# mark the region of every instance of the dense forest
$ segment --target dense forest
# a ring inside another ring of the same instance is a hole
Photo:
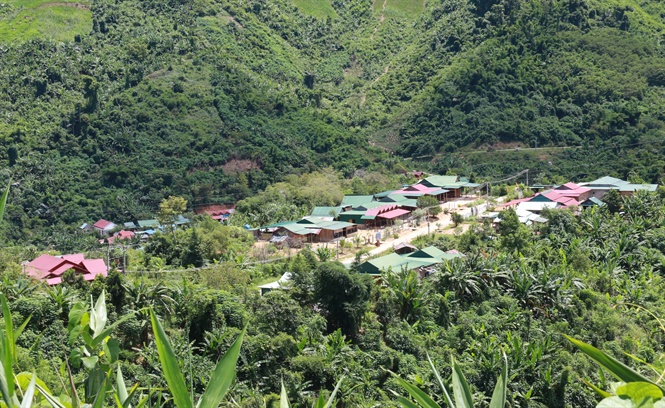
[[[285,407],[278,404],[281,386],[295,408],[308,406],[322,394],[326,399],[341,380],[334,398],[337,407],[400,406],[395,395],[408,395],[399,379],[412,383],[443,405],[442,389],[428,362],[429,356],[448,388],[452,355],[470,384],[469,393],[478,406],[486,406],[503,366],[503,353],[508,363],[507,405],[511,407],[595,407],[598,399],[582,379],[606,390],[620,390],[611,377],[579,352],[563,336],[569,335],[606,351],[654,382],[663,369],[663,275],[665,264],[665,200],[659,193],[639,193],[632,198],[584,211],[579,217],[569,210],[548,210],[544,214],[549,223],[533,228],[520,223],[513,210],[505,210],[497,232],[490,224],[472,220],[464,233],[424,236],[413,243],[419,246],[433,245],[443,250],[457,249],[467,256],[444,263],[432,276],[421,280],[415,271],[387,271],[377,280],[357,272],[357,263],[348,268],[323,256],[321,251],[307,250],[273,264],[249,264],[241,257],[220,260],[207,269],[174,273],[122,274],[115,272],[90,282],[67,272],[61,285],[50,287],[27,280],[19,264],[28,248],[5,248],[0,252],[3,271],[0,292],[7,298],[0,361],[16,356],[8,376],[0,376],[0,384],[15,373],[25,392],[31,371],[37,373],[43,389],[65,402],[76,400],[110,406],[121,389],[116,372],[120,372],[128,390],[138,383],[132,404],[144,399],[155,406],[186,406],[172,400],[180,391],[171,380],[174,370],[181,373],[186,398],[198,398],[216,375],[215,364],[229,350],[238,353],[237,376],[222,406],[247,407]],[[179,239],[192,259],[210,257],[210,222],[201,219]],[[218,225],[217,241],[231,246],[212,253],[247,250],[246,236],[234,232],[234,227]],[[256,285],[286,272],[293,274],[287,290],[275,290],[261,296]],[[174,358],[164,361],[163,337],[169,336]],[[231,347],[243,332],[241,348]],[[15,346],[7,346],[8,338],[16,338]],[[45,405],[43,391],[36,396]],[[158,320],[164,328],[153,330]]]
[[[2,178],[14,182],[6,232],[9,240],[47,244],[57,232],[102,217],[122,221],[151,216],[164,196],[183,195],[190,203],[235,202],[288,177],[330,167],[349,180],[365,169],[392,176],[414,168],[465,175],[484,180],[530,168],[533,178],[559,175],[578,181],[606,174],[658,183],[662,173],[663,92],[665,73],[662,43],[665,7],[657,0],[433,0],[425,2],[402,0],[295,1],[287,0],[175,0],[167,2],[123,0],[97,0],[74,3],[12,0],[0,6],[0,130]]]

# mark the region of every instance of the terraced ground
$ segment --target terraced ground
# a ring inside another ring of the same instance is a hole
[[[21,42],[36,38],[49,38],[59,41],[72,41],[77,34],[83,34],[89,32],[92,27],[92,14],[87,3],[83,2],[60,1],[54,2],[39,0],[10,0],[0,7],[0,41],[7,42]]]

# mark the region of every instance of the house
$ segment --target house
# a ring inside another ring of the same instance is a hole
[[[138,220],[137,222],[140,229],[157,229],[161,226],[160,225],[157,219],[150,219],[146,220]]]
[[[399,255],[403,255],[411,253],[418,251],[418,248],[410,244],[401,242],[396,245],[393,246],[393,251]]]
[[[270,283],[258,286],[261,296],[262,296],[274,290],[285,290],[290,289],[290,282],[292,278],[292,274],[289,272],[285,272],[277,281]]]
[[[205,205],[201,205],[195,206],[194,211],[195,214],[205,214],[210,216],[215,220],[222,222],[227,222],[230,218],[235,212],[235,204],[207,204]]]
[[[396,195],[400,195],[410,199],[417,199],[423,196],[428,196],[436,198],[440,202],[446,201],[447,193],[452,192],[449,190],[437,187],[429,187],[423,184],[414,184],[414,185],[406,187],[400,190],[395,191],[389,196]]]
[[[360,206],[374,201],[374,195],[347,195],[343,197],[340,206],[344,208],[350,208]]]
[[[396,204],[387,203],[367,210],[361,218],[368,227],[378,227],[390,225],[394,225],[395,221],[399,219],[405,220],[411,212],[410,210],[401,208]]]
[[[367,224],[367,220],[374,219],[372,218],[363,218],[369,210],[379,207],[385,206],[387,204],[379,201],[372,201],[361,205],[355,206],[350,210],[344,211],[339,214],[338,219],[341,221],[364,225]]]
[[[326,220],[331,221],[337,219],[339,215],[343,208],[342,206],[331,207],[329,206],[315,206],[310,215],[313,216],[328,219]]]
[[[139,228],[139,227],[135,222],[131,221],[129,222],[127,222],[123,223],[123,229],[126,230],[133,231]]]
[[[35,279],[43,281],[50,285],[55,285],[61,283],[63,274],[69,270],[73,270],[77,273],[82,275],[85,280],[92,281],[98,275],[107,276],[107,267],[103,259],[85,259],[84,254],[74,254],[59,256],[55,256],[44,254],[24,265],[24,273]]]
[[[585,208],[585,209],[591,207],[598,206],[602,206],[607,205],[596,197],[590,197],[590,198],[580,204],[580,207]]]
[[[181,214],[179,215],[178,215],[174,221],[174,225],[176,226],[180,226],[191,223],[190,219],[186,218]]]
[[[340,221],[332,221],[325,218],[310,216],[297,221],[293,221],[278,223],[258,228],[254,230],[258,237],[262,239],[271,239],[275,236],[287,236],[295,240],[312,243],[319,242],[329,242],[339,238],[345,238],[357,231],[357,225],[348,222]]]
[[[631,196],[637,191],[656,191],[658,186],[657,184],[635,184],[613,177],[605,176],[593,181],[578,184],[590,190],[590,197],[595,197],[602,200],[603,196],[610,190],[616,190],[623,196]]]
[[[112,222],[103,219],[99,219],[94,225],[93,223],[93,229],[103,235],[110,235],[111,231],[117,227],[117,225]]]
[[[136,236],[136,232],[126,230],[122,230],[117,232],[107,239],[107,243],[111,245],[114,241],[121,240],[129,240],[133,237]],[[100,240],[100,243],[104,244],[104,240]]]
[[[479,184],[469,182],[468,179],[462,177],[451,175],[444,176],[434,175],[419,181],[418,183],[428,187],[449,190],[445,195],[444,200],[445,201],[461,197],[463,193],[463,189],[471,189],[479,187]]]
[[[398,253],[393,253],[380,257],[369,260],[359,265],[359,271],[376,277],[381,275],[382,272],[390,270],[397,272],[403,269],[412,270],[418,270],[421,277],[429,276],[432,272],[431,267],[462,256],[458,251],[452,252],[445,252],[433,246],[430,246],[414,252],[400,254]]]

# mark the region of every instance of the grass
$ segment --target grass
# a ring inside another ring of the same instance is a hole
[[[408,19],[414,19],[418,17],[424,8],[424,4],[423,0],[387,0],[386,5],[386,11],[390,14],[397,14]]]
[[[0,41],[8,43],[26,41],[33,38],[50,38],[57,41],[72,41],[76,35],[88,32],[92,29],[92,14],[90,10],[83,8],[65,6],[60,4],[72,2],[65,0],[58,0],[57,4],[42,0],[10,0],[7,4],[14,8],[14,12],[9,14],[0,20]]]
[[[337,14],[330,4],[329,0],[293,0],[293,2],[300,11],[306,14],[314,17],[320,19],[332,18],[336,18]]]

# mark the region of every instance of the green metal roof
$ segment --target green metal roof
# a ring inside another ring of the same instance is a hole
[[[410,270],[442,263],[447,260],[449,260],[462,256],[459,254],[451,254],[444,252],[433,246],[430,246],[410,254],[401,255],[393,253],[377,258],[369,260],[359,266],[361,272],[374,275],[378,275],[383,271],[390,269],[397,272],[403,268]]]
[[[415,199],[406,199],[406,200],[399,202],[396,203],[398,206],[403,207],[417,208],[417,200]]]
[[[291,232],[298,235],[306,235],[311,234],[314,232],[310,229],[306,228],[303,226],[296,223],[288,223],[290,224],[283,225],[282,228],[286,229]]]
[[[447,254],[434,246],[430,246],[409,254],[409,257],[414,258],[433,258],[439,260],[443,259],[443,257]]]
[[[442,187],[448,185],[455,185],[458,181],[458,176],[445,176],[436,175],[425,178],[424,181],[428,184],[438,187]]]
[[[342,201],[341,206],[350,206],[354,207],[362,205],[373,201],[375,196],[369,195],[346,195]]]
[[[603,206],[606,204],[596,197],[590,197],[590,198],[586,200],[580,204],[583,207],[588,207],[596,205],[597,206]]]
[[[387,190],[389,191],[385,191],[378,193],[374,194],[374,196],[377,200],[378,199],[391,195],[395,190]]]
[[[340,216],[361,216],[365,214],[367,212],[363,210],[350,210],[352,211],[347,211],[340,213]]]
[[[590,188],[597,187],[617,187],[623,185],[629,184],[628,182],[614,177],[605,176],[595,180],[587,183],[586,187]]]
[[[361,211],[365,211],[368,210],[382,206],[387,205],[387,203],[378,201],[374,201],[374,202],[369,203],[356,207],[353,208],[353,210]]]
[[[140,228],[153,227],[159,227],[160,224],[159,224],[158,220],[154,219],[151,219],[147,220],[139,220],[137,221]]]
[[[327,217],[337,217],[340,213],[343,207],[339,206],[334,207],[322,206],[317,206],[312,210],[311,214],[312,216]]]

